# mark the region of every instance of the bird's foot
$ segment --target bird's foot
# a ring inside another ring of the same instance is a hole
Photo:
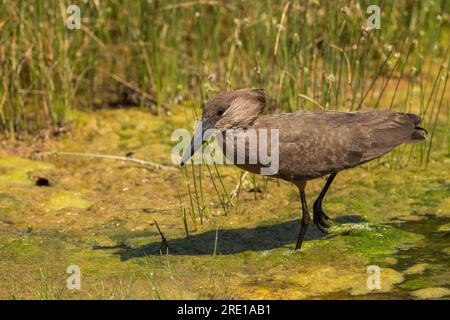
[[[329,221],[332,219],[330,218],[324,213],[322,209],[320,209],[320,212],[322,213],[320,213],[322,217],[323,217],[325,221]]]
[[[315,206],[313,212],[313,220],[318,229],[322,232],[327,234],[329,233],[328,228],[330,228],[330,224],[326,221],[331,219],[323,212],[323,211],[321,207]]]

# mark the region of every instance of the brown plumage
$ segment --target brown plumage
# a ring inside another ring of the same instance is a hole
[[[207,103],[202,114],[203,128],[202,133],[211,128],[219,129],[223,132],[228,129],[279,129],[279,170],[275,177],[294,183],[300,189],[303,216],[301,228],[296,247],[300,248],[310,220],[304,191],[308,180],[330,175],[324,188],[314,204],[314,222],[321,231],[326,232],[328,218],[322,211],[322,200],[337,172],[354,167],[382,156],[400,144],[421,141],[426,138],[426,130],[419,127],[420,118],[414,114],[400,113],[388,110],[365,110],[353,112],[344,112],[320,110],[316,111],[302,111],[261,116],[259,115],[266,102],[264,89],[243,89],[219,95]],[[237,164],[240,168],[258,174],[263,166],[258,160],[257,164]],[[197,150],[193,147],[185,153],[182,164]],[[206,138],[200,134],[202,141]]]

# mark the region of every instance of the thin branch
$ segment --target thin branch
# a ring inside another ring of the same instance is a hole
[[[163,255],[164,253],[168,254],[169,250],[169,244],[167,240],[161,230],[156,220],[154,220],[154,224],[155,224],[158,231],[160,235],[161,239],[160,251]]]
[[[52,152],[45,152],[49,155],[64,156],[87,157],[92,158],[100,158],[123,161],[131,162],[145,166],[149,166],[157,169],[170,170],[174,171],[178,170],[175,167],[163,165],[157,163],[145,161],[143,160],[130,157],[126,157],[110,155],[90,153],[70,152],[63,152],[56,151]]]

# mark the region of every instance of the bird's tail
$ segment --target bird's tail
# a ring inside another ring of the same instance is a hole
[[[427,136],[428,133],[426,129],[422,128],[423,127],[416,126],[411,136],[410,141],[411,142],[421,141],[426,140]]]
[[[406,117],[410,119],[409,120],[413,122],[415,127],[410,136],[407,142],[416,142],[425,140],[427,136],[427,130],[419,126],[421,122],[421,118],[418,116],[414,114],[406,113],[402,113],[400,114]]]

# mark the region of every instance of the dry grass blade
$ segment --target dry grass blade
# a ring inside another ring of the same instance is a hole
[[[103,154],[88,153],[70,152],[65,152],[55,151],[51,152],[43,152],[51,156],[71,156],[78,157],[99,158],[116,160],[135,163],[140,165],[147,166],[157,169],[176,171],[178,170],[175,167],[163,165],[156,163],[143,160],[130,157],[126,157],[118,156]]]

